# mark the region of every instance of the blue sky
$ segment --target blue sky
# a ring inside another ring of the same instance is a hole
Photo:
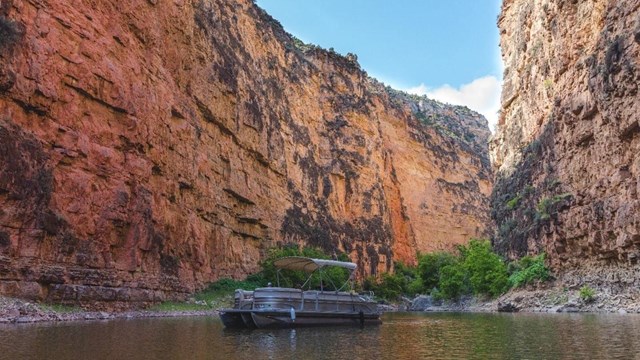
[[[419,94],[423,94],[444,102],[465,105],[484,114],[492,122],[496,122],[501,82],[501,71],[496,20],[500,7],[500,0],[395,0],[257,0],[258,4],[283,24],[286,30],[306,42],[314,43],[326,48],[332,47],[343,55],[349,52],[357,54],[361,65],[370,75],[396,88]]]

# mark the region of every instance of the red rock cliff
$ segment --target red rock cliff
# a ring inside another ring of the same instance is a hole
[[[388,91],[361,71],[355,59],[298,43],[251,1],[113,1],[3,0],[1,4],[2,28],[9,35],[0,42],[0,292],[55,301],[157,301],[186,294],[219,277],[240,277],[257,270],[257,263],[267,248],[283,242],[297,242],[345,252],[361,265],[362,274],[390,270],[393,260],[415,261],[416,251],[444,249],[486,233],[488,198],[491,185],[486,144],[488,133],[485,119],[465,109]]]
[[[640,138],[638,87],[640,76],[640,1],[571,1],[549,0],[537,1],[509,0],[504,2],[499,22],[503,60],[505,65],[501,123],[491,145],[492,156],[497,170],[497,178],[493,201],[493,216],[499,227],[496,246],[514,257],[530,252],[546,251],[555,267],[566,271],[573,270],[598,281],[638,283],[640,279],[637,263],[640,252]]]

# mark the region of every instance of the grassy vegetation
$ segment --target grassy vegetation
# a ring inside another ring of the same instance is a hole
[[[46,310],[52,311],[58,313],[74,313],[83,311],[83,309],[79,307],[75,306],[58,304],[43,304],[41,307]]]
[[[377,298],[387,300],[394,301],[399,300],[406,290],[406,283],[404,282],[402,277],[397,274],[387,273],[383,273],[378,280],[374,275],[369,277],[364,280],[363,287],[364,290],[373,292]]]
[[[418,110],[415,114],[416,118],[425,125],[430,126],[435,124],[435,118],[438,114],[431,114],[428,116],[423,112]]]
[[[569,300],[569,296],[568,292],[566,288],[565,288],[560,292],[556,293],[552,298],[552,303],[555,305],[561,305],[566,304]]]
[[[549,198],[542,198],[538,203],[536,207],[537,211],[537,218],[541,220],[546,220],[550,218],[550,214],[549,209],[551,206],[551,199]]]
[[[295,48],[303,52],[303,53],[309,51],[316,49],[318,49],[318,45],[304,43],[303,41],[298,38],[294,36],[291,36],[293,45]]]
[[[195,303],[185,302],[164,302],[153,306],[148,310],[164,312],[183,311],[188,311],[211,310],[215,308],[208,305],[203,305]]]
[[[520,194],[518,194],[518,195],[506,202],[506,205],[507,209],[511,210],[515,209],[518,205],[521,199],[522,199],[522,195]]]
[[[581,287],[579,291],[579,295],[581,300],[587,303],[591,302],[595,300],[595,290],[588,286],[589,285],[585,285]]]
[[[163,302],[151,308],[152,310],[161,311],[179,311],[208,310],[231,306],[233,303],[233,296],[236,289],[253,290],[263,284],[253,281],[247,280],[241,281],[225,278],[223,278],[211,284],[201,292],[196,293],[193,297],[193,301],[185,302]]]
[[[570,193],[565,193],[558,195],[556,195],[550,198],[544,198],[539,201],[536,207],[537,211],[537,219],[541,220],[545,220],[549,219],[551,214],[555,212],[557,205],[565,200],[569,199],[573,195]]]

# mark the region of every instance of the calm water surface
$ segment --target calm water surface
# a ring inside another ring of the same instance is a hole
[[[7,359],[422,359],[640,359],[640,317],[633,315],[525,314],[385,314],[382,326],[363,328],[332,328],[232,331],[224,330],[219,318],[144,319],[73,323],[0,326],[0,359]]]

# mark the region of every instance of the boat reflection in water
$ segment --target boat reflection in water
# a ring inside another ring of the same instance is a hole
[[[323,269],[327,267],[339,267],[347,269],[350,273],[350,280],[357,265],[353,263],[348,262],[300,257],[286,257],[274,261],[274,266],[279,270],[284,269],[305,271],[310,274],[302,289],[275,287],[258,288],[254,291],[236,290],[233,309],[221,309],[220,316],[226,328],[261,328],[340,325],[354,325],[359,326],[381,324],[380,315],[377,309],[377,305],[370,297],[358,294],[352,291],[340,291],[351,284],[349,280],[339,288],[334,285],[334,290],[328,291],[324,289],[322,279]],[[304,289],[307,284],[311,285],[311,278],[315,272],[320,274],[320,290]]]

